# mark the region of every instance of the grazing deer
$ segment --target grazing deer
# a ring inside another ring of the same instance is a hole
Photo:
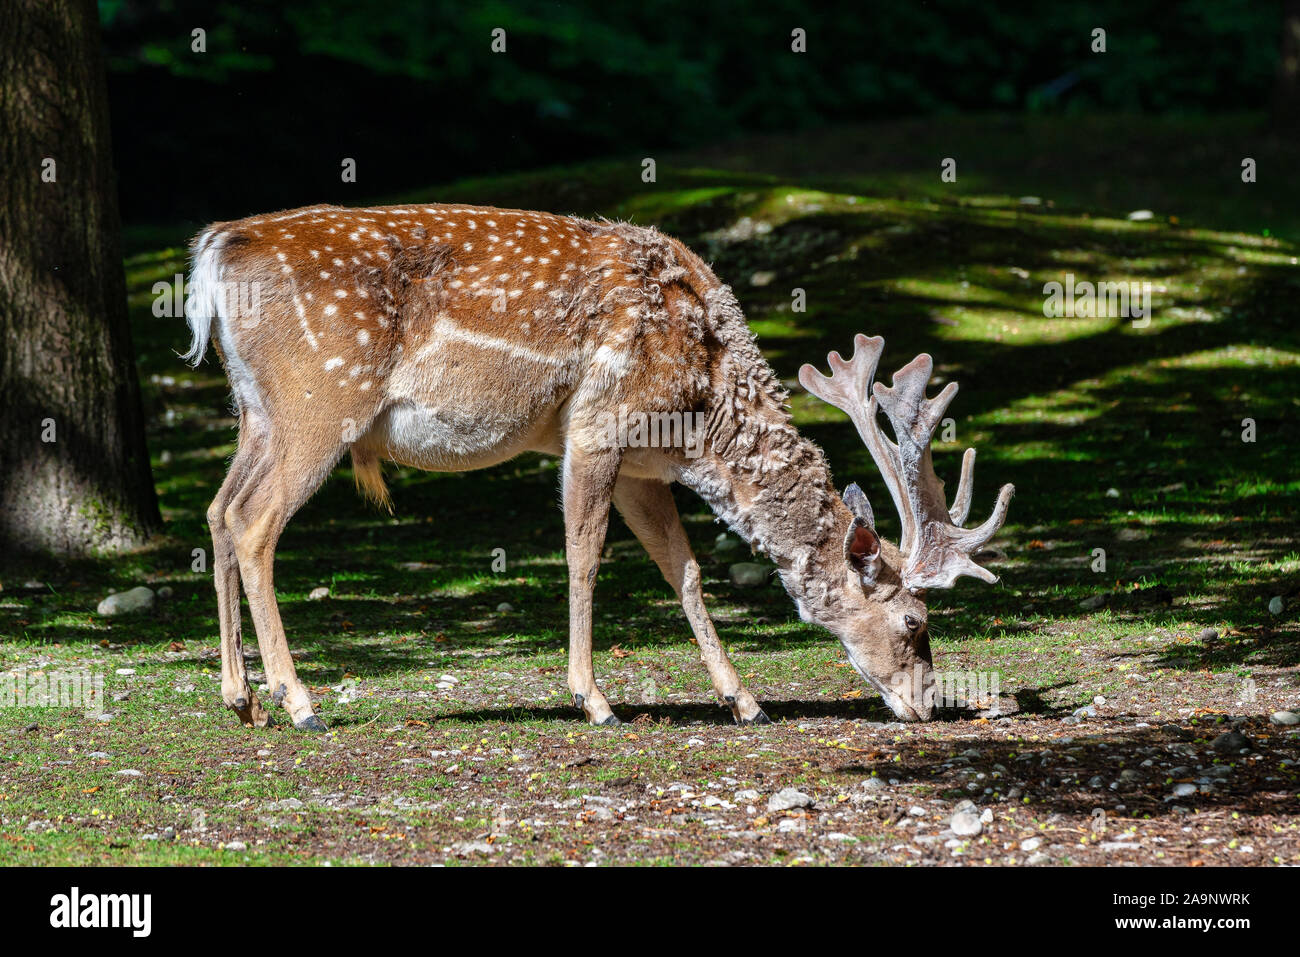
[[[716,692],[740,724],[769,720],[736,673],[705,609],[700,572],[669,491],[674,480],[694,489],[741,538],[771,558],[802,619],[822,625],[840,639],[851,663],[904,721],[930,718],[932,671],[924,598],[927,589],[949,587],[958,575],[997,580],[971,558],[1002,526],[1013,488],[1001,489],[992,517],[977,529],[962,529],[969,508],[974,450],[967,450],[954,506],[949,510],[931,463],[929,439],[958,386],[925,399],[932,359],[923,354],[895,374],[892,387],[871,384],[884,340],[857,336],[851,362],[831,353],[832,378],[804,366],[799,378],[807,390],[849,413],[885,480],[903,524],[900,548],[880,539],[866,495],[855,485],[837,495],[822,451],[793,428],[783,387],[761,355],[733,293],[686,246],[650,228],[532,212],[447,204],[355,209],[319,206],[211,225],[195,238],[187,315],[193,340],[186,358],[199,363],[213,337],[233,389],[239,420],[238,449],[209,511],[222,648],[222,699],[247,725],[264,726],[271,718],[249,686],[242,652],[239,583],[243,581],[273,702],[285,707],[300,730],[325,728],[295,672],[274,594],[272,571],[277,540],[289,519],[348,451],[359,488],[381,504],[388,501],[380,460],[442,472],[486,468],[529,450],[561,456],[570,620],[568,683],[575,704],[593,724],[618,724],[592,673],[592,600],[611,502],[617,507],[678,595]],[[609,417],[627,408],[704,423],[693,449],[610,441]],[[891,421],[897,442],[881,434],[878,407]]]

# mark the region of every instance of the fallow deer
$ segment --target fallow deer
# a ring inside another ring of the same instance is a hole
[[[856,484],[837,494],[823,452],[794,429],[780,382],[762,356],[733,293],[683,244],[649,227],[479,206],[419,205],[358,209],[318,206],[211,225],[195,237],[187,314],[193,340],[186,358],[198,364],[214,337],[240,416],[237,452],[209,511],[221,636],[223,700],[246,725],[265,726],[271,718],[250,687],[242,654],[239,585],[242,578],[272,697],[302,730],[324,729],[290,656],[272,584],[273,557],[283,527],[347,451],[360,489],[387,504],[380,460],[444,472],[486,468],[529,450],[561,456],[570,620],[568,683],[575,704],[594,725],[619,723],[592,675],[592,601],[610,504],[616,505],[680,599],[717,695],[739,723],[767,723],[766,716],[731,664],[704,606],[701,575],[669,490],[675,480],[696,491],[741,538],[771,559],[802,620],[821,624],[840,640],[852,665],[904,721],[930,718],[932,669],[925,603],[926,589],[949,587],[958,575],[997,580],[971,558],[1003,524],[1013,488],[1003,486],[990,519],[974,530],[962,528],[971,500],[974,450],[967,450],[954,506],[949,510],[931,462],[930,437],[958,386],[925,399],[932,361],[922,354],[895,374],[892,388],[872,381],[884,340],[857,336],[851,362],[831,353],[832,378],[804,365],[799,379],[808,391],[849,413],[881,472],[903,523],[898,548],[877,535],[870,503]],[[608,418],[619,409],[695,414],[705,433],[691,456],[681,447],[629,447],[608,440]],[[896,442],[881,433],[878,409],[891,420]]]

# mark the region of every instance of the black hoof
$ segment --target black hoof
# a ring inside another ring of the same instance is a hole
[[[579,710],[583,710],[585,696],[579,693],[573,693],[573,700],[575,707]]]
[[[295,728],[301,731],[316,732],[323,732],[327,731],[327,726],[318,716],[314,714],[299,722],[295,722]]]
[[[245,711],[248,707],[248,699],[239,696],[229,707],[233,710],[238,711]]]
[[[622,723],[617,717],[617,716],[611,713],[604,721],[600,722],[600,726],[616,726]]]
[[[747,725],[766,725],[772,723],[769,717],[760,709],[756,715],[750,719],[744,719],[739,723]]]

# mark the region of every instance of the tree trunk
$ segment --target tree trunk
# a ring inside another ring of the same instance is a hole
[[[112,164],[105,72],[95,0],[8,0],[0,25],[0,309],[0,546],[6,556],[17,550],[72,555],[112,552],[137,546],[161,525],[144,438],[142,409],[129,329],[115,181]]]

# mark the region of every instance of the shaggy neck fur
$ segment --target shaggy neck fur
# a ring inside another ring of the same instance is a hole
[[[715,330],[724,340],[715,368],[705,454],[682,470],[679,479],[707,501],[715,512],[742,539],[776,563],[783,582],[805,618],[824,619],[833,612],[836,590],[827,586],[843,577],[842,542],[852,516],[835,490],[823,452],[794,429],[786,405],[788,394],[762,357],[733,297],[725,288],[709,298],[708,309]]]

